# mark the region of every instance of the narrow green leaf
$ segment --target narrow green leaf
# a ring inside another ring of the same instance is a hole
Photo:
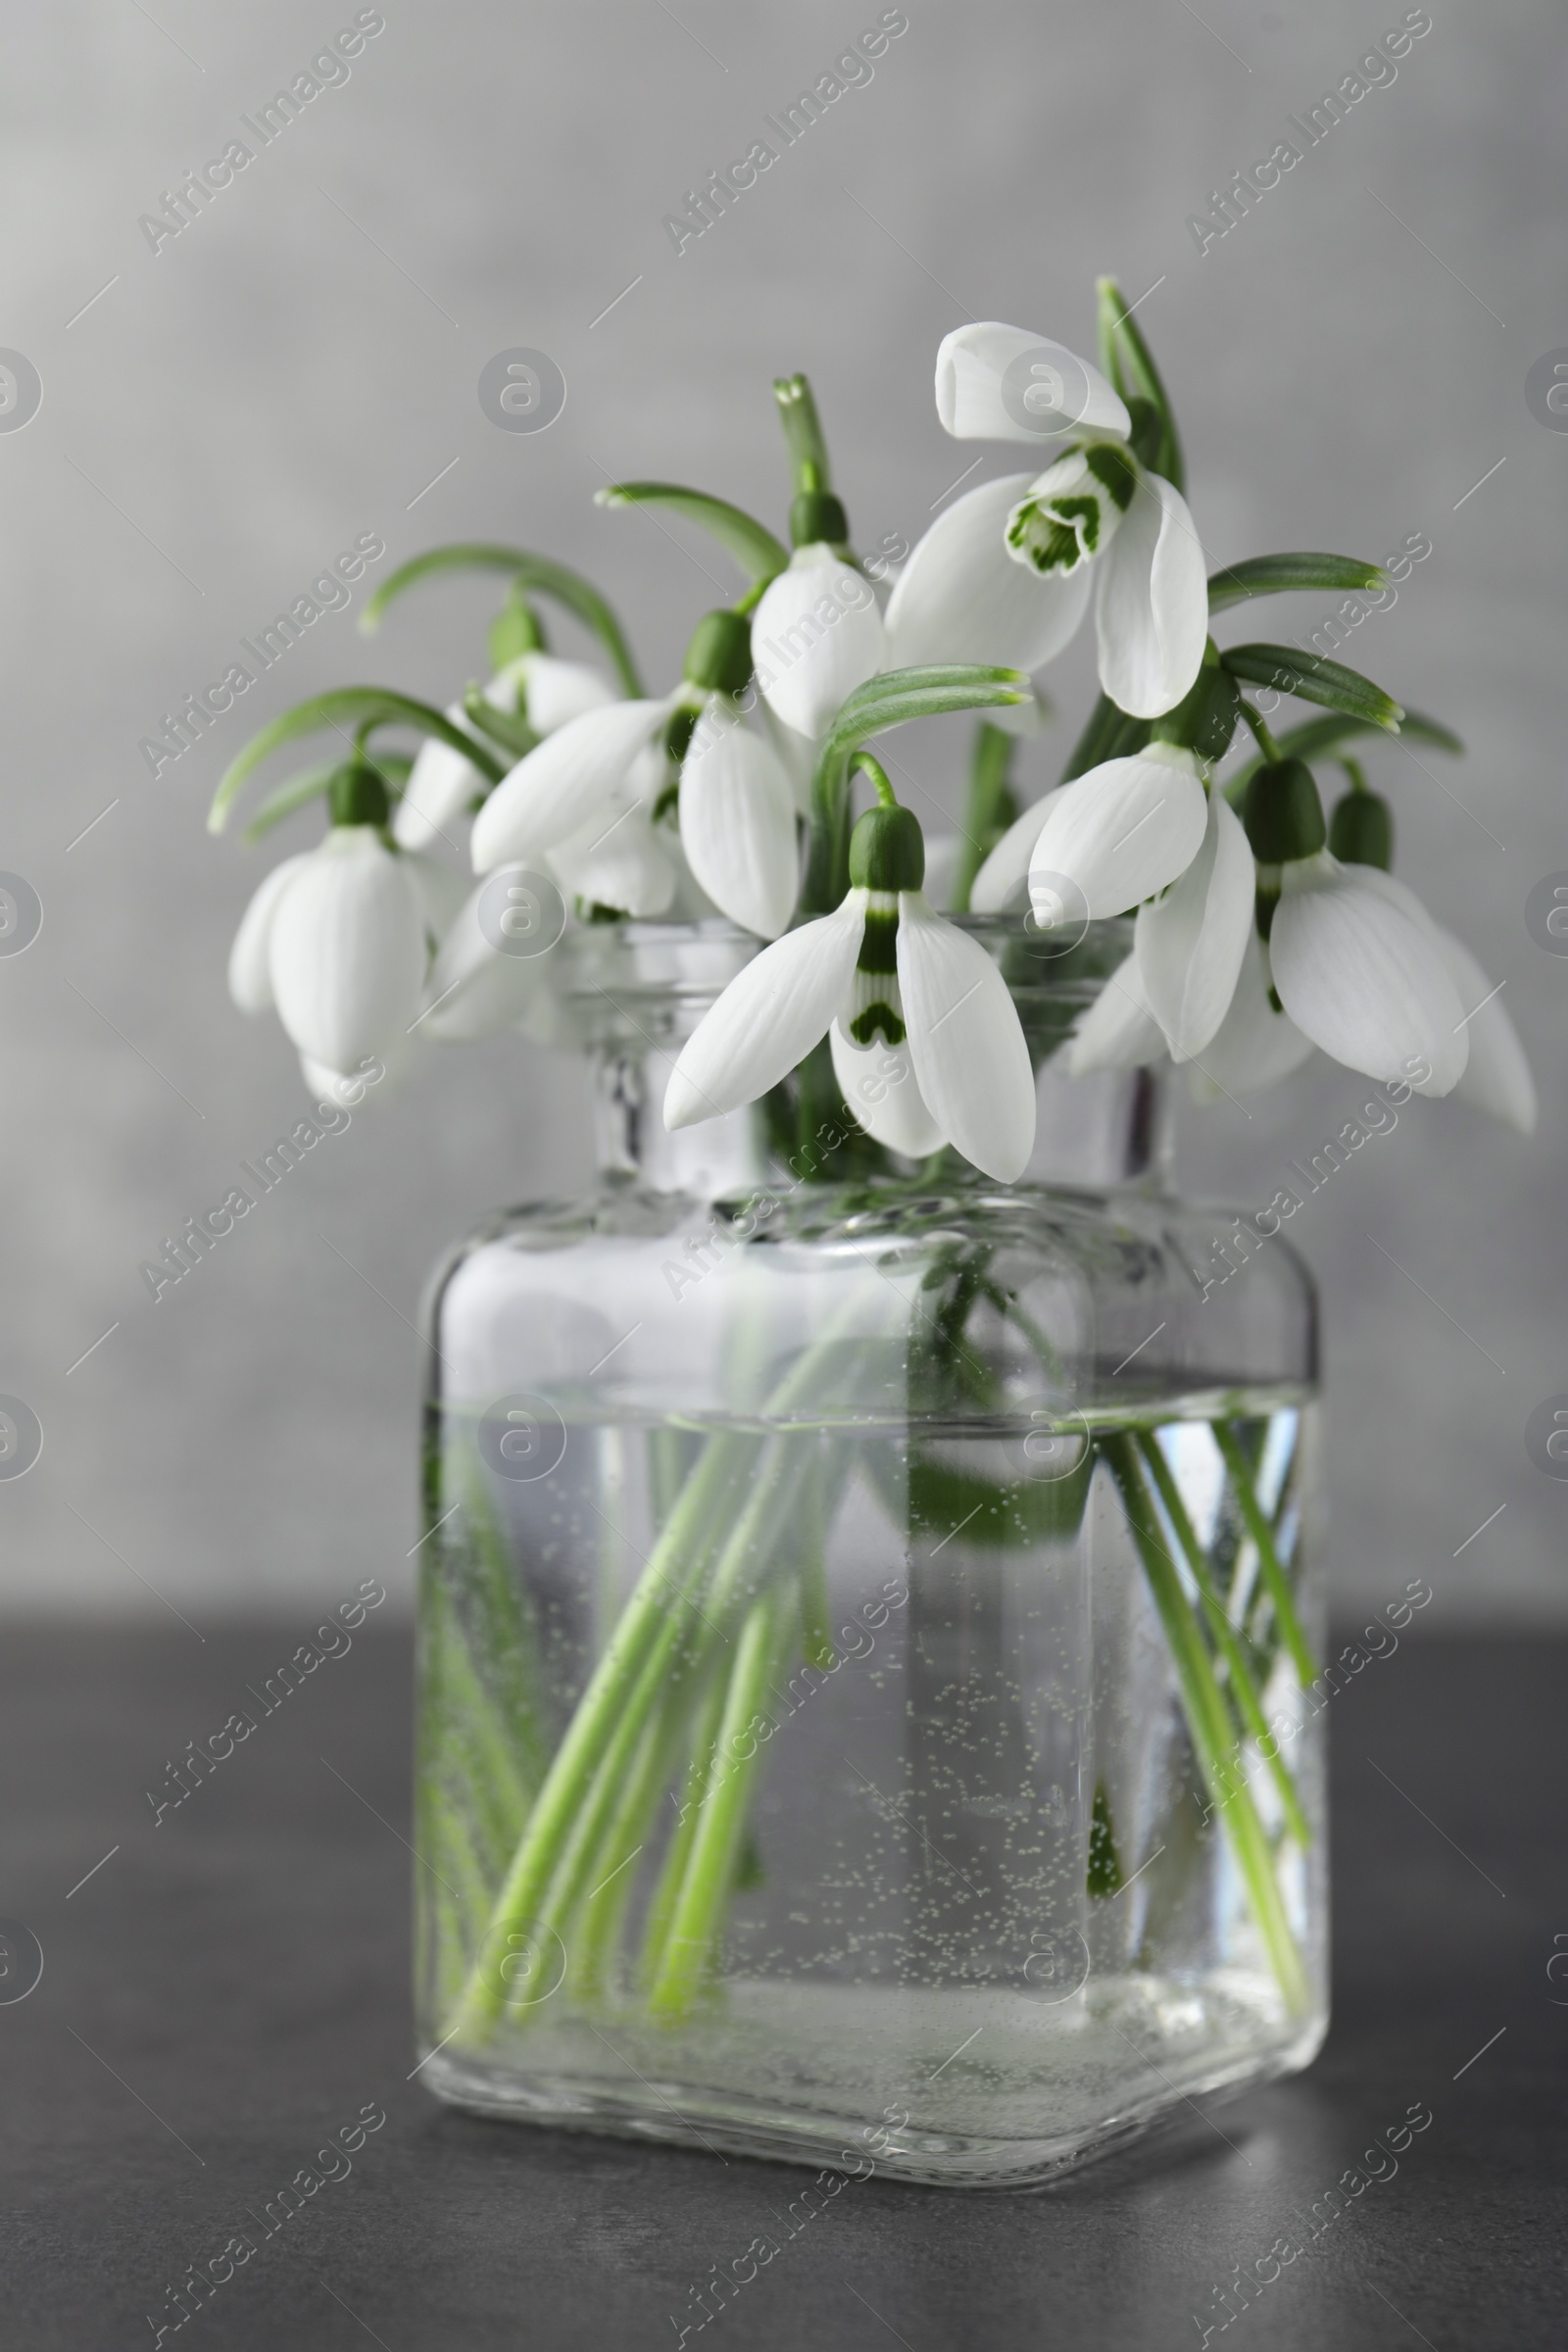
[[[1326,553],[1295,552],[1264,555],[1222,568],[1207,580],[1210,615],[1255,597],[1299,590],[1337,591],[1380,588],[1389,584],[1389,576],[1375,564]]]
[[[1311,762],[1334,754],[1341,745],[1359,736],[1384,732],[1375,722],[1337,712],[1275,735],[1280,755]],[[1457,756],[1465,750],[1460,738],[1440,722],[1407,709],[1400,722],[1400,741],[1406,744],[1418,744]],[[1226,780],[1224,789],[1233,806],[1239,805],[1254,772],[1266,762],[1260,751]]]
[[[980,710],[1012,707],[1028,700],[1028,680],[1022,673],[1004,668],[964,664],[943,664],[882,673],[847,699],[829,732],[818,760],[818,773],[877,734],[918,718],[970,709]]]
[[[455,570],[474,569],[507,572],[518,587],[551,597],[598,636],[612,659],[627,697],[641,698],[645,692],[640,674],[612,608],[591,583],[569,568],[530,552],[490,543],[459,543],[429,550],[400,567],[382,583],[362,612],[359,625],[363,633],[372,634],[392,603],[420,579]]]
[[[1340,711],[1394,734],[1399,733],[1402,708],[1361,673],[1330,660],[1302,653],[1298,648],[1268,644],[1253,644],[1225,650],[1221,656],[1222,666],[1241,681],[1269,687]]]
[[[334,761],[303,772],[274,791],[263,804],[240,837],[245,846],[253,846],[280,823],[324,792],[340,761]],[[368,761],[385,780],[396,797],[414,762],[406,757],[378,754]]]
[[[612,485],[596,493],[596,504],[612,509],[645,506],[662,506],[703,527],[730,554],[754,585],[762,584],[789,567],[789,552],[771,532],[737,506],[695,490],[658,482],[637,481]]]
[[[1114,279],[1102,276],[1097,283],[1100,347],[1103,370],[1132,413],[1140,457],[1179,492],[1185,491],[1184,463],[1171,406],[1153,358]],[[1153,432],[1147,447],[1137,429],[1142,420],[1133,403],[1145,403],[1152,414]]]
[[[431,707],[380,687],[347,687],[303,702],[267,725],[243,748],[219,783],[208,818],[209,831],[222,832],[230,809],[250,775],[274,751],[286,744],[332,727],[346,734],[365,724],[408,726],[459,749],[492,783],[499,782],[504,770],[491,755]]]

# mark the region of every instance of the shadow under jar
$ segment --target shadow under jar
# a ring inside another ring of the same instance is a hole
[[[1010,982],[1041,1074],[1040,1146],[1026,1180],[1001,1188],[947,1154],[918,1168],[893,1162],[797,1082],[755,1107],[669,1137],[661,1108],[673,1054],[755,944],[721,923],[592,927],[563,942],[564,1016],[595,1065],[603,1174],[587,1198],[498,1213],[453,1250],[432,1286],[419,1620],[417,2029],[433,2091],[487,2113],[943,2184],[1036,2183],[1128,2137],[1185,2098],[1257,2082],[1307,2064],[1328,2023],[1324,1754],[1314,1686],[1323,1606],[1313,1544],[1315,1307],[1308,1276],[1281,1240],[1203,1295],[1220,1219],[1171,1198],[1158,1089],[1147,1072],[1068,1082],[1052,1056],[1129,944],[1126,924],[1097,924],[1069,954],[1048,956],[1019,921],[971,919]]]

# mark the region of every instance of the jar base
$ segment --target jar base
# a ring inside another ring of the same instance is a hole
[[[582,2040],[599,2043],[595,2059],[571,2047],[578,2034],[568,2023],[550,2031],[548,2051],[519,2034],[493,2055],[438,2049],[419,2072],[429,2089],[452,2106],[492,2118],[804,2166],[855,2179],[870,2176],[927,2185],[1006,2189],[1037,2188],[1128,2145],[1198,2097],[1232,2096],[1305,2068],[1322,2044],[1328,2019],[1322,2011],[1295,2021],[1252,2015],[1250,2033],[1236,2032],[1244,2012],[1232,1993],[1216,2003],[1233,2030],[1222,2042],[1190,2028],[1214,2021],[1217,2005],[1186,1988],[1162,1988],[1187,2011],[1188,2034],[1162,2034],[1154,2056],[1124,2038],[1110,2011],[1135,2016],[1148,2031],[1152,1986],[1124,1982],[1118,1988],[1102,1984],[1092,2005],[1080,1993],[1048,2014],[1046,2033],[1023,2036],[993,2015],[988,2061],[972,2050],[939,2065],[940,2084],[923,2064],[837,2084],[841,2106],[822,2095],[829,2087],[799,2052],[793,2092],[772,2065],[770,2094],[742,2095],[713,2078],[730,2070],[700,2063],[709,2027],[670,2033],[662,2067],[648,2049],[646,2020],[632,2067],[612,2068],[608,2039],[582,2026]],[[617,2042],[634,2021],[607,2020]]]

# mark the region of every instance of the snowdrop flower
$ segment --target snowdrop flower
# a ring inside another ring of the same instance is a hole
[[[349,1071],[402,1038],[417,1011],[429,951],[433,880],[388,843],[385,830],[389,809],[385,785],[373,769],[358,760],[338,770],[328,791],[332,826],[318,849],[284,861],[260,887],[243,918],[230,959],[230,990],[244,1010],[274,1004],[286,1033],[303,1054],[336,1072]]]
[[[861,816],[851,839],[850,891],[837,910],[784,935],[743,969],[703,1019],[681,1053],[665,1095],[664,1122],[673,1129],[732,1110],[777,1085],[831,1029],[835,1037],[835,1062],[863,1125],[898,1148],[923,1151],[944,1140],[998,1182],[1020,1176],[1033,1146],[1035,1102],[1030,1055],[1006,986],[982,947],[938,915],[923,895],[924,852],[918,820],[896,805],[890,786],[865,754],[859,763],[874,775],[882,805]],[[876,1075],[889,1091],[879,1103],[859,1089],[864,1066],[847,1055],[865,1054],[888,1048]]]
[[[1305,762],[1288,758],[1260,766],[1248,785],[1245,827],[1258,864],[1259,904],[1274,993],[1298,1029],[1341,1063],[1378,1079],[1410,1078],[1416,1091],[1441,1096],[1451,1092],[1465,1068],[1468,1051],[1465,1011],[1424,907],[1404,886],[1371,865],[1343,863],[1326,848],[1327,830],[1315,782]]]
[[[772,579],[757,609],[751,627],[759,686],[773,713],[798,734],[813,739],[823,733],[848,696],[889,663],[887,637],[870,581],[824,538],[797,548],[789,568]],[[823,496],[820,504],[836,509],[838,503]]]
[[[1131,715],[1155,718],[1180,703],[1197,679],[1206,643],[1208,604],[1203,553],[1185,503],[1173,485],[1142,465],[1126,444],[1132,420],[1115,391],[1091,365],[1020,328],[990,321],[957,329],[943,340],[936,365],[938,416],[954,437],[1035,443],[1051,438],[1056,451],[1053,463],[1021,488],[1000,535],[995,565],[1007,557],[1045,582],[1084,594],[1093,569],[1101,683],[1108,697]],[[986,589],[986,601],[1001,608],[1008,593],[1001,584]],[[940,600],[930,593],[916,601],[929,621]],[[1050,382],[1032,385],[1031,369],[1044,370]],[[976,548],[975,566],[984,569],[984,550]]]
[[[505,863],[532,859],[567,841],[612,802],[633,763],[666,725],[682,698],[678,692],[661,698],[619,701],[580,713],[528,753],[511,769],[477,812],[469,845],[474,870],[482,875]]]
[[[586,663],[561,660],[536,649],[523,652],[505,664],[483,689],[483,700],[499,711],[523,718],[536,736],[545,738],[587,710],[599,709],[615,700],[613,689],[598,670]],[[489,791],[489,780],[453,747],[430,737],[419,748],[393,821],[394,838],[406,849],[420,850],[463,820],[473,803]],[[471,716],[460,702],[447,708],[448,720],[465,732],[474,732]]]

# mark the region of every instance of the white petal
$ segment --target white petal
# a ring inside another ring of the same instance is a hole
[[[547,854],[546,861],[568,896],[641,918],[663,914],[669,907],[677,887],[677,868],[669,836],[650,821],[654,795],[632,796],[624,791],[604,804],[589,823]]]
[[[425,988],[425,1009],[413,1028],[415,1039],[429,1042],[466,1042],[501,1032],[518,1020],[549,982],[550,955],[522,956],[501,951],[480,926],[478,909],[483,893],[495,883],[493,876],[472,889],[443,938]]]
[[[1100,679],[1106,694],[1125,711],[1143,718],[1157,717],[1180,702],[1197,680],[1207,640],[1208,609],[1204,555],[1184,500],[1162,477],[1141,471],[1132,504],[1098,567],[1097,623]]]
[[[301,1052],[336,1070],[347,1070],[402,1037],[417,1011],[427,957],[418,891],[403,858],[388,850],[373,827],[336,827],[290,880],[273,918],[270,961],[274,998],[284,1029]]]
[[[1108,977],[1094,1003],[1079,1020],[1067,1050],[1067,1067],[1074,1078],[1102,1070],[1116,1070],[1148,1066],[1165,1059],[1166,1042],[1159,1024],[1149,1008],[1136,951]]]
[[[1197,856],[1207,825],[1207,803],[1192,754],[1172,745],[1154,744],[1133,757],[1107,761],[1055,792],[1030,860],[1031,892],[1037,901],[1046,897],[1054,877],[1065,878],[1080,893],[1089,917],[1100,918],[1122,913],[1176,880]],[[1043,923],[1058,910],[1049,901],[1036,908]]]
[[[615,691],[597,669],[585,663],[561,660],[538,651],[523,654],[509,669],[515,668],[524,689],[524,712],[527,722],[539,736],[546,737],[588,710],[605,707],[616,700]]]
[[[1285,1078],[1309,1057],[1314,1046],[1287,1015],[1275,1011],[1268,999],[1268,981],[1262,951],[1254,928],[1249,934],[1230,1006],[1216,1034],[1190,1064],[1193,1099],[1211,1105],[1228,1097],[1237,1098],[1267,1088]]]
[[[550,849],[591,820],[596,808],[612,796],[632,762],[674,708],[673,697],[612,703],[570,719],[521,760],[499,784],[475,816],[471,845],[474,871],[482,873]]]
[[[402,847],[411,850],[422,849],[464,822],[469,803],[486,789],[487,779],[463,755],[434,737],[426,737],[421,743],[392,819],[392,832]],[[461,703],[450,706],[445,715],[460,731],[468,732]]]
[[[790,569],[772,580],[752,620],[752,644],[760,687],[776,715],[801,734],[814,737],[824,732],[848,695],[887,664],[887,648],[882,619],[868,580],[822,546],[798,551]]]
[[[308,1092],[317,1100],[351,1111],[366,1103],[387,1100],[399,1087],[418,1050],[413,1041],[405,1038],[346,1072],[332,1069],[303,1054],[300,1057],[301,1070]]]
[[[1537,1092],[1522,1044],[1498,994],[1469,950],[1454,936],[1434,925],[1439,946],[1466,1010],[1470,1053],[1455,1091],[1456,1098],[1528,1135],[1534,1133],[1538,1115]]]
[[[713,902],[731,920],[770,941],[788,924],[798,895],[799,863],[795,802],[788,773],[768,745],[728,718],[704,716],[694,736],[681,769],[679,806],[680,839],[693,875]]]
[[[1035,477],[1015,473],[968,491],[944,512],[916,545],[895,588],[886,614],[890,667],[942,662],[990,663],[1032,671],[1058,654],[1074,634],[1088,606],[1091,580],[1087,565],[1066,578],[1045,577],[1011,560],[1004,537],[1008,514]]]
[[[276,908],[291,877],[307,863],[314,853],[304,852],[284,859],[266,876],[248,904],[233,943],[228,965],[228,986],[233,1003],[243,1012],[258,1013],[270,1007],[273,1001],[269,961],[271,930]]]
[[[1027,808],[1015,819],[982,863],[970,892],[970,910],[979,913],[1001,912],[1019,899],[1027,883],[1030,863],[1050,808],[1061,788],[1056,788]]]
[[[1035,1085],[1029,1052],[1012,999],[1001,974],[980,943],[938,916],[920,893],[901,893],[897,944],[898,974],[910,1054],[922,1097],[949,1141],[977,1167],[1000,1183],[1012,1183],[1023,1173],[1033,1148],[1036,1118]]]
[[[976,322],[949,333],[940,345],[936,365],[936,401],[940,422],[954,437],[1049,445],[1069,423],[1079,423],[1127,436],[1132,423],[1124,404],[1097,368],[1045,337],[1002,322]],[[1046,369],[1055,368],[1055,384],[1047,371],[1034,378],[1048,399],[1037,423],[1017,391],[1005,398],[1003,383],[1009,368],[1044,353]]]
[[[447,934],[469,894],[469,884],[465,876],[431,858],[409,853],[404,861],[418,896],[424,929],[432,951]]]
[[[1464,1069],[1469,1045],[1464,1010],[1429,918],[1420,922],[1381,887],[1387,878],[1365,879],[1377,869],[1339,865],[1327,853],[1287,865],[1268,948],[1276,992],[1296,1025],[1334,1059],[1383,1081],[1407,1080],[1420,1092],[1441,1096],[1451,1091]]]
[[[1214,1037],[1229,1007],[1249,937],[1254,931],[1255,866],[1245,829],[1217,786],[1209,795],[1205,835],[1196,858],[1167,894],[1139,907],[1136,930],[1136,952],[1149,1005],[1163,1029],[1174,1061],[1188,1060]]]
[[[793,799],[798,812],[808,817],[811,809],[811,789],[815,760],[815,747],[811,739],[784,723],[769,707],[765,699],[758,697],[755,707],[768,744],[779,759],[790,781]]]
[[[866,1049],[858,1048],[835,1019],[829,1034],[833,1066],[844,1100],[859,1126],[879,1144],[909,1158],[925,1158],[948,1140],[921,1097],[907,1044],[892,1048],[879,1039]]]
[[[849,987],[863,937],[866,892],[853,888],[835,912],[803,925],[767,947],[731,981],[689,1038],[671,1075],[664,1101],[664,1124],[671,1129],[697,1123],[748,1102],[780,1082],[825,1034]]]

